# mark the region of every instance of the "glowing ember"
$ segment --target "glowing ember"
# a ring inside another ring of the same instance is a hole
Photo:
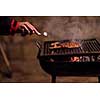
[[[79,57],[71,57],[71,62],[79,62],[80,61]]]

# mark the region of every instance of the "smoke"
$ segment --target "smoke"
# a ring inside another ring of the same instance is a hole
[[[97,20],[97,19],[100,20],[100,17],[96,18],[98,17],[69,17],[65,16],[67,17],[50,17],[48,21],[46,22],[44,27],[47,32],[53,37],[51,38],[60,39],[83,39],[96,38],[100,37],[100,24]]]

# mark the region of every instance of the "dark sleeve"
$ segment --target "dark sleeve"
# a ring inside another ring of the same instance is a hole
[[[7,35],[14,34],[16,31],[18,27],[18,22],[16,20],[9,18],[11,17],[5,16],[0,16],[0,35]]]

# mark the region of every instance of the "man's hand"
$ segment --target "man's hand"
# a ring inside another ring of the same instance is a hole
[[[19,22],[19,28],[18,29],[22,32],[22,36],[24,36],[28,34],[30,35],[34,33],[38,34],[36,35],[41,35],[41,33],[37,31],[37,30],[33,25],[28,22]]]

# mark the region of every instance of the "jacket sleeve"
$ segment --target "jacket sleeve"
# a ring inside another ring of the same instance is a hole
[[[0,35],[13,35],[15,33],[19,26],[19,24],[16,20],[9,18],[11,17],[5,16],[0,16]]]

